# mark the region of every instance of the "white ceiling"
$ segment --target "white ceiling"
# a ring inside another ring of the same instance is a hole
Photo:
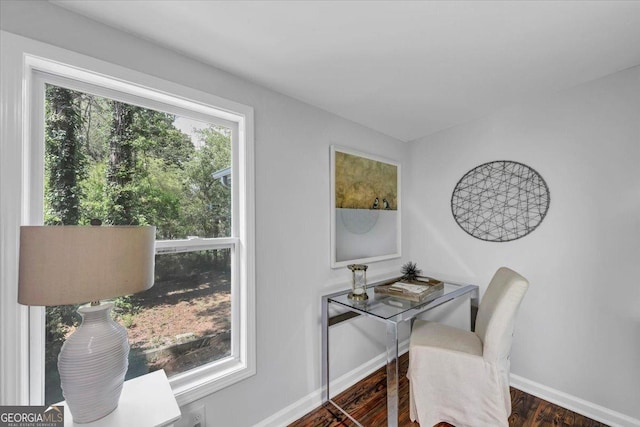
[[[63,0],[52,3],[146,39],[404,141],[411,140],[475,119],[524,99],[570,87],[632,66],[640,64],[640,1],[261,1],[85,1]]]

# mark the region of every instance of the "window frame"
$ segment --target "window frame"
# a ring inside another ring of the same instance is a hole
[[[232,336],[231,356],[221,359],[173,376],[170,382],[179,405],[187,404],[251,376],[256,373],[255,294],[253,108],[217,96],[65,50],[38,43],[47,52],[46,56],[21,51],[22,94],[21,129],[13,130],[21,135],[21,224],[42,224],[44,199],[44,82],[49,83],[167,112],[232,128],[232,156],[233,208],[231,237],[156,241],[156,253],[230,248],[232,255]],[[27,311],[14,300],[1,305],[11,308],[8,313],[18,325],[21,336],[15,339],[20,353],[29,360],[28,366],[23,362],[18,367],[15,381],[21,387],[10,397],[5,389],[1,400],[41,406],[44,402],[44,328],[45,308],[31,306]],[[14,356],[1,362],[3,372],[10,370]],[[13,292],[17,292],[17,273],[9,274]],[[2,336],[4,342],[9,332],[3,327]]]

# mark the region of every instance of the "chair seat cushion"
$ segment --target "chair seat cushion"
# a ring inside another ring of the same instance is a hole
[[[439,323],[420,320],[415,320],[413,327],[410,342],[410,347],[418,346],[435,347],[442,349],[467,353],[478,356],[482,356],[483,347],[480,339],[475,333]]]

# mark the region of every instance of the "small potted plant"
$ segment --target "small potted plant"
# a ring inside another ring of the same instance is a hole
[[[421,273],[422,271],[417,268],[417,263],[409,261],[401,267],[402,276],[401,279],[407,281],[416,281]]]

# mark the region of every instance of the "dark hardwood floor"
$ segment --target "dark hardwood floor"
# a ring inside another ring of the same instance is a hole
[[[607,427],[606,425],[590,419],[511,387],[512,413],[509,419],[509,427],[535,427],[558,426],[593,427]],[[363,425],[369,427],[386,427],[386,375],[383,367],[374,373],[337,396],[333,400],[346,410]],[[356,425],[332,405],[327,403],[293,423],[288,427],[340,427],[352,426]],[[418,423],[411,422],[409,418],[409,385],[406,375],[408,364],[408,353],[400,357],[399,406],[399,427],[419,427]],[[450,427],[448,423],[440,423],[435,427]]]

